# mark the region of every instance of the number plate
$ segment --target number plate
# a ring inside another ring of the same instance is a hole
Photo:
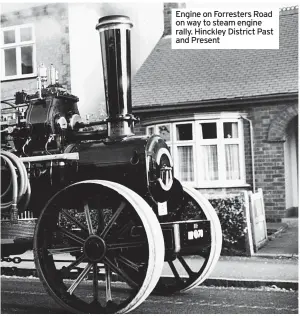
[[[191,222],[185,223],[180,224],[181,247],[182,248],[198,245],[205,245],[209,243],[211,239],[210,234],[210,222],[208,221],[195,221]]]

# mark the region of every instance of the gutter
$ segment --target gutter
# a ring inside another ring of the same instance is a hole
[[[161,104],[151,104],[139,106],[133,106],[133,111],[135,114],[153,112],[158,112],[185,110],[189,110],[194,109],[215,107],[219,106],[225,107],[223,106],[231,107],[235,105],[238,106],[249,104],[253,105],[256,104],[258,105],[264,102],[276,103],[280,101],[288,102],[298,102],[298,92],[293,92],[289,93],[285,93],[269,95],[262,95],[250,97],[240,97],[228,99],[227,98],[221,99],[192,101],[192,102],[169,103]]]

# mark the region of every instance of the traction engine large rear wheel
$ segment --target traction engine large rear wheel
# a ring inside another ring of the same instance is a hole
[[[160,225],[150,206],[138,194],[119,184],[107,181],[92,180],[76,183],[62,190],[49,200],[41,214],[37,224],[34,240],[34,251],[36,267],[43,283],[50,295],[62,306],[72,313],[128,313],[144,301],[152,291],[160,277],[164,259],[164,246],[163,237]],[[135,279],[143,280],[136,284]]]
[[[184,202],[180,211],[181,213],[181,220],[188,221],[198,219],[210,221],[210,243],[209,247],[202,247],[201,243],[201,239],[199,239],[199,249],[193,255],[189,255],[182,253],[177,254],[174,258],[165,262],[162,274],[163,277],[159,281],[155,290],[156,293],[166,295],[178,292],[185,292],[190,290],[202,283],[210,274],[214,268],[219,258],[222,246],[222,232],[220,223],[217,215],[214,209],[208,200],[198,191],[188,186],[183,185],[184,193]]]

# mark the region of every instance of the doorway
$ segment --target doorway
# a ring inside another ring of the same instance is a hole
[[[284,145],[285,159],[285,176],[286,198],[286,211],[287,209],[286,217],[294,217],[298,216],[298,115],[289,122],[286,131],[286,140]]]

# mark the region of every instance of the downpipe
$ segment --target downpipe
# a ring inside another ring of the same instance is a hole
[[[253,133],[253,125],[251,120],[245,117],[241,116],[241,118],[248,121],[249,122],[250,130],[250,136],[251,152],[251,156],[252,172],[252,176],[253,182],[252,186],[253,192],[254,193],[256,192],[255,175],[255,171],[254,154],[254,150]]]

